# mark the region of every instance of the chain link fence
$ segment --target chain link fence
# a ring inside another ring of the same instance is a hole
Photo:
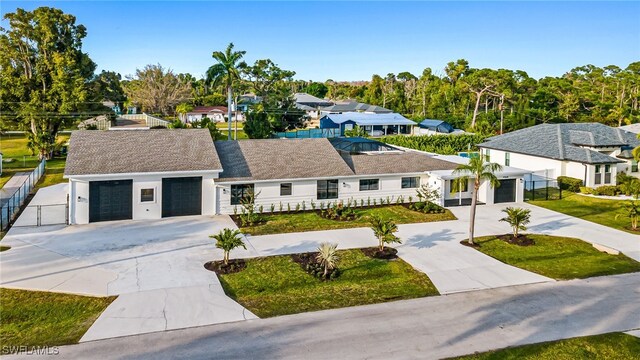
[[[15,188],[16,190],[6,198],[4,197],[0,200],[2,205],[0,209],[0,229],[3,231],[7,230],[10,224],[15,218],[27,198],[43,174],[44,174],[46,163],[43,159],[39,164],[26,178],[22,184]]]

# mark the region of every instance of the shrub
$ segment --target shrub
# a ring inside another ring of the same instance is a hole
[[[564,190],[574,192],[578,192],[580,191],[580,187],[583,186],[583,181],[580,179],[575,178],[566,176],[561,176],[557,177],[558,184],[561,190]]]
[[[513,234],[513,238],[517,239],[519,235],[519,231],[526,231],[526,226],[530,221],[531,214],[531,210],[522,208],[512,207],[508,207],[502,210],[506,215],[506,216],[498,221],[507,222],[512,228]]]
[[[610,196],[614,196],[618,194],[619,194],[619,190],[617,186],[611,185],[603,185],[605,186],[600,186],[592,190],[594,195]]]
[[[354,209],[350,206],[346,206],[341,202],[333,206],[328,206],[326,210],[321,212],[321,216],[331,220],[339,220],[343,221],[348,220],[352,220],[356,218],[356,214]]]
[[[478,151],[476,145],[484,141],[488,136],[480,134],[452,134],[450,135],[426,136],[410,136],[398,135],[382,137],[379,140],[386,143],[428,152],[452,155],[469,150]]]
[[[587,194],[593,194],[593,189],[589,187],[580,186],[580,193]]]

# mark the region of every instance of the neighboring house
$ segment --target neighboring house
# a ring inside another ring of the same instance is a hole
[[[396,113],[378,114],[371,113],[347,112],[346,113],[328,114],[321,117],[320,122],[320,129],[340,129],[340,135],[344,136],[344,131],[353,129],[356,125],[362,127],[371,136],[380,136],[396,134],[412,134],[412,130],[416,123]]]
[[[334,105],[331,101],[319,98],[306,93],[295,93],[294,96],[297,108],[305,111],[310,118],[315,119],[319,117],[320,112],[320,108]]]
[[[76,131],[72,132],[64,174],[64,178],[69,179],[69,224],[83,224],[102,221],[130,219],[157,219],[170,216],[193,215],[211,215],[215,213],[215,185],[213,179],[217,178],[222,168],[208,129],[175,129],[167,130]]]
[[[618,127],[621,128],[619,129],[626,131],[636,134],[640,134],[640,123],[636,123],[634,124],[626,125]]]
[[[119,105],[112,101],[106,100],[102,102],[102,105],[111,109],[115,114],[120,115],[122,112],[119,106]]]
[[[461,134],[465,132],[459,129],[455,129],[451,124],[442,120],[429,119],[425,119],[419,123],[417,128],[415,130],[415,135],[424,135],[447,134]]]
[[[228,214],[240,211],[241,200],[250,190],[256,194],[256,204],[268,212],[273,204],[275,212],[304,205],[310,211],[312,201],[317,207],[338,201],[395,202],[402,196],[405,202],[417,200],[416,191],[423,184],[440,191],[439,204],[449,206],[470,203],[472,181],[459,192],[451,192],[452,170],[469,159],[453,156],[441,156],[417,151],[400,149],[366,139],[334,140],[333,144],[327,139],[273,139],[212,142],[209,132],[204,129],[174,129],[169,130],[107,131],[78,131],[72,133],[64,177],[69,179],[69,218],[71,224],[128,219],[156,219],[170,216]],[[502,185],[495,189],[483,181],[478,197],[480,202],[486,203],[523,201],[523,177],[527,172],[520,169],[506,168],[497,175]]]
[[[260,103],[262,100],[262,98],[252,93],[247,93],[237,97],[237,106],[238,110],[244,113],[245,112],[253,105]]]
[[[194,121],[202,121],[203,118],[208,118],[215,122],[225,122],[225,117],[227,114],[228,108],[224,106],[196,106],[193,110],[187,113],[185,119],[188,124]]]
[[[593,187],[604,185],[616,185],[616,174],[622,172],[639,178],[638,164],[631,154],[632,149],[640,145],[640,143],[635,134],[598,123],[568,123],[566,124],[543,124],[493,137],[478,145],[483,155],[492,162],[529,170],[540,178],[555,178],[565,176],[581,179],[586,186]]]
[[[392,113],[393,111],[379,106],[366,104],[353,101],[349,101],[345,102],[336,102],[334,105],[321,108],[321,112],[320,115],[340,113],[349,112],[361,112],[366,113],[385,114]]]

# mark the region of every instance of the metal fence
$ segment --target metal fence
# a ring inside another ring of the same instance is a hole
[[[1,199],[2,205],[0,209],[0,227],[1,231],[5,231],[14,218],[19,212],[26,199],[44,173],[46,164],[44,158],[40,163],[29,175],[22,184],[18,187],[16,191],[7,198]]]
[[[524,195],[525,201],[544,200],[557,200],[562,199],[562,190],[559,184],[556,180],[552,180],[535,180],[525,181],[525,186]]]
[[[300,130],[284,132],[278,132],[274,134],[274,137],[279,138],[331,138],[340,137],[340,129],[328,128],[330,129],[314,129]]]
[[[33,226],[58,225],[64,225],[68,224],[68,202],[63,204],[30,205],[26,206],[23,210],[18,219],[14,222],[13,227]]]

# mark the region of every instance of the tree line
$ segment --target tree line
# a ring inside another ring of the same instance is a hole
[[[272,59],[260,59],[249,65],[243,59],[245,52],[234,49],[233,44],[212,53],[212,64],[201,79],[187,73],[177,73],[159,64],[153,64],[137,69],[134,75],[125,77],[111,70],[95,73],[96,65],[82,49],[82,42],[88,31],[74,16],[51,7],[41,7],[31,11],[19,10],[4,15],[10,29],[0,28],[0,110],[0,123],[3,129],[27,130],[30,145],[41,157],[48,157],[54,149],[57,132],[89,117],[110,113],[102,103],[109,100],[124,109],[128,106],[136,106],[142,111],[167,117],[183,116],[194,107],[239,104],[246,100],[240,95],[251,92],[262,101],[246,104],[251,108],[245,128],[251,137],[267,137],[272,132],[305,126],[306,112],[297,109],[293,95],[297,92],[305,92],[318,97],[336,100],[355,100],[388,108],[415,120],[430,118],[446,120],[457,127],[484,134],[493,134],[548,122],[597,122],[617,126],[640,121],[640,62],[634,62],[623,68],[613,65],[602,67],[588,65],[577,67],[558,77],[547,77],[537,80],[520,70],[473,68],[463,59],[448,63],[441,73],[428,67],[418,76],[409,72],[391,73],[385,76],[373,75],[369,81],[343,82],[328,80],[323,82],[295,80],[296,71],[281,69]]]

